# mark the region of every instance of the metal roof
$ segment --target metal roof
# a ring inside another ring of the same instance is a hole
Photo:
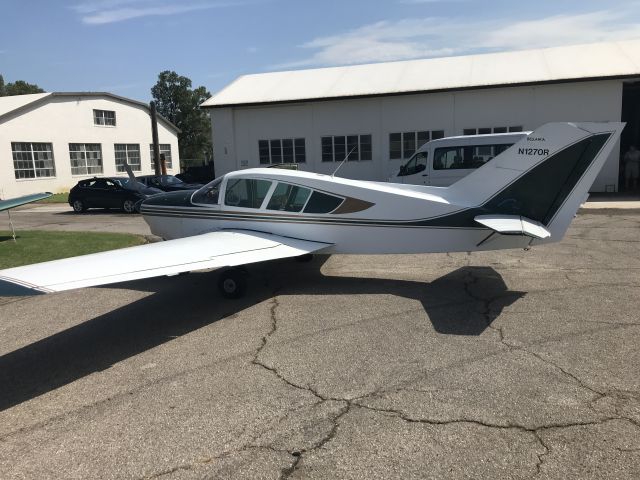
[[[104,97],[144,108],[150,113],[150,106],[146,103],[120,96],[107,92],[48,92],[46,93],[31,94],[0,97],[0,122],[4,121],[8,116],[21,113],[44,104],[55,98],[66,97],[78,98],[79,97]],[[158,120],[162,122],[168,127],[177,132],[181,130],[160,114],[158,114]]]
[[[242,76],[204,102],[201,107],[219,107],[307,101],[454,90],[611,78],[628,78],[640,76],[640,39],[539,49],[427,59],[257,74]]]

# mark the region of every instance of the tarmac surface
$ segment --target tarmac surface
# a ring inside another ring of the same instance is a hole
[[[640,470],[640,213],[633,210],[579,214],[562,243],[532,249],[468,254],[316,257],[312,262],[279,261],[250,268],[250,293],[240,301],[223,300],[216,291],[216,272],[201,272],[33,297],[0,297],[0,478],[266,478],[438,478],[638,479]],[[141,217],[99,213],[73,216],[92,229],[94,223],[143,228]],[[28,223],[20,211],[12,215],[16,226]],[[55,225],[60,217],[51,212],[42,224]]]

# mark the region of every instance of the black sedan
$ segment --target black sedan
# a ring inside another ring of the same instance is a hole
[[[156,188],[166,192],[174,191],[193,190],[201,188],[204,184],[196,183],[186,183],[180,179],[172,175],[162,175],[160,176],[150,175],[149,175],[135,177],[139,181],[150,187]]]
[[[123,177],[112,177],[110,178],[94,178],[79,181],[77,185],[72,188],[69,194],[68,201],[70,206],[78,213],[84,212],[89,208],[118,208],[123,210],[127,213],[134,213],[136,210],[136,203],[151,196],[163,192],[154,188],[150,188],[139,182],[134,183],[129,178]]]

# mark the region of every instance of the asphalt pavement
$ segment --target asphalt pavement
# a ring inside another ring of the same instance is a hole
[[[48,295],[0,298],[0,478],[274,478],[437,478],[638,479],[640,470],[640,213],[633,210],[593,213],[582,211],[561,243],[533,249],[466,254],[316,257],[312,262],[278,261],[251,268],[249,296],[237,301],[223,300],[216,291],[216,272],[201,272]],[[97,223],[142,228],[140,216],[99,213],[68,216],[83,225]],[[61,217],[52,212],[29,224],[57,225]],[[13,217],[17,226],[30,223],[19,210]]]

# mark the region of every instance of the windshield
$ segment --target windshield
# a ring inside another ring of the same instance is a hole
[[[221,176],[206,185],[195,192],[192,197],[192,203],[197,204],[219,204],[219,197],[220,187],[225,176]]]
[[[166,185],[175,185],[179,184],[184,183],[183,181],[174,176],[170,175],[165,175],[160,177],[160,183]]]
[[[148,187],[144,184],[136,181],[135,184],[128,178],[113,178],[112,180],[118,184],[123,188],[131,190],[145,189]]]

